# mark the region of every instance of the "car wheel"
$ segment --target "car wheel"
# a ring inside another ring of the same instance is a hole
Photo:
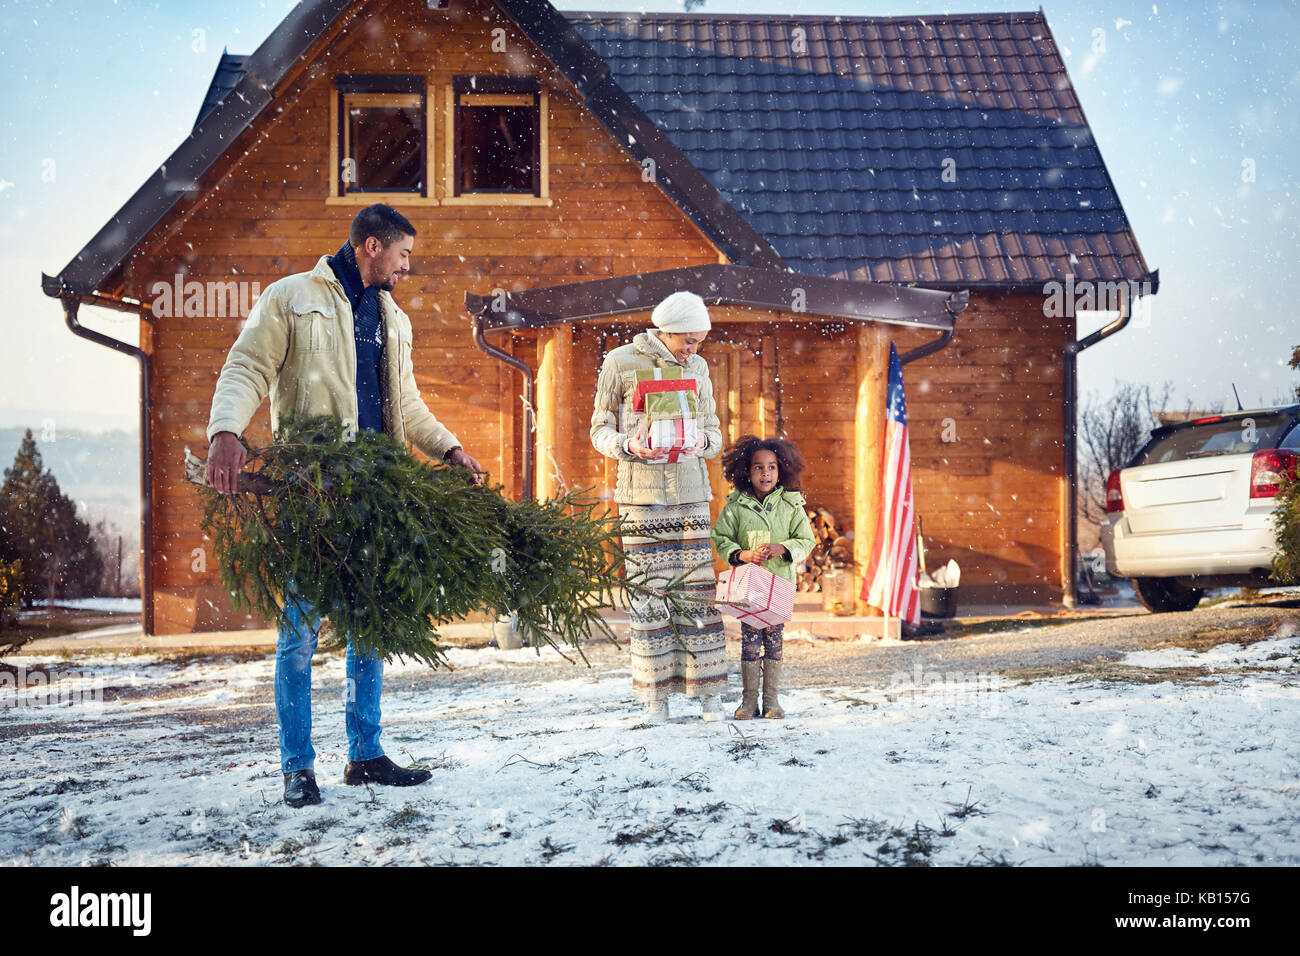
[[[1134,578],[1132,582],[1136,593],[1142,604],[1152,613],[1160,613],[1189,611],[1196,607],[1204,593],[1203,589],[1186,587],[1172,579],[1156,578]]]

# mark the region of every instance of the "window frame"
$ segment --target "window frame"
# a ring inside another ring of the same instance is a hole
[[[1296,421],[1289,430],[1278,443],[1277,449],[1300,451],[1300,421]]]
[[[445,98],[444,175],[442,203],[450,205],[552,205],[549,190],[549,103],[547,90],[535,76],[507,77],[486,75],[457,75],[446,89]],[[534,191],[530,193],[519,191],[477,191],[459,194],[461,129],[457,116],[461,107],[471,107],[476,104],[485,106],[494,105],[508,106],[531,105],[536,108],[537,127],[535,140]]]
[[[412,205],[437,205],[439,201],[436,195],[436,91],[424,75],[389,74],[378,75],[338,74],[333,79],[333,93],[331,100],[329,137],[330,149],[328,204],[365,206],[378,202]],[[349,103],[364,100],[366,106],[382,105],[386,98],[402,108],[409,108],[410,97],[419,97],[423,105],[425,167],[422,191],[349,191],[342,189],[342,165],[347,135],[346,109]]]

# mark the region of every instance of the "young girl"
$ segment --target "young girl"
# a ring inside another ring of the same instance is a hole
[[[761,439],[748,434],[723,452],[723,475],[734,487],[712,529],[712,540],[718,555],[734,567],[746,562],[759,564],[772,573],[795,582],[797,567],[816,546],[798,480],[806,465],[795,446],[784,439]],[[781,669],[783,624],[757,629],[742,622],[742,660],[743,698],[734,718],[742,721],[756,716],[760,671],[762,676],[762,717],[781,718],[785,716],[778,699]]]

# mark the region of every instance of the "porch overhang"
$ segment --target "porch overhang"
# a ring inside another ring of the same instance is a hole
[[[904,362],[939,351],[953,339],[956,317],[966,306],[970,295],[965,290],[946,291],[836,279],[727,264],[708,264],[514,292],[499,290],[489,295],[465,294],[466,309],[473,318],[474,341],[482,351],[520,372],[524,383],[525,434],[546,432],[541,423],[554,427],[553,416],[536,410],[538,373],[525,362],[487,341],[487,333],[546,329],[578,322],[593,322],[648,311],[669,294],[684,290],[694,292],[711,305],[735,305],[860,324],[855,347],[859,354],[859,398],[855,415],[863,432],[884,419],[884,377],[880,374],[885,337],[883,324],[936,331],[938,337],[904,354]],[[522,459],[522,494],[526,499],[534,495],[535,456],[532,444],[524,443]],[[878,463],[867,461],[858,467],[874,468]],[[867,339],[874,350],[868,355]]]
[[[837,279],[727,264],[709,264],[526,290],[485,295],[465,294],[466,307],[484,333],[509,330],[536,329],[566,323],[605,319],[649,310],[666,296],[681,290],[693,291],[710,304],[740,305],[831,319],[878,322],[952,333],[956,317],[967,305],[969,294],[966,290],[948,291]]]

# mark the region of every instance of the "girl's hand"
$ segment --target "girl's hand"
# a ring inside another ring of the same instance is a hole
[[[764,561],[779,557],[788,554],[788,550],[784,545],[777,543],[768,543],[760,546],[758,551],[763,557]]]
[[[762,564],[766,559],[763,555],[762,548],[755,550],[741,550],[738,556],[740,561],[745,563]]]
[[[689,457],[693,457],[699,454],[704,448],[708,439],[702,439],[694,445],[681,449],[678,456],[682,458]]]

